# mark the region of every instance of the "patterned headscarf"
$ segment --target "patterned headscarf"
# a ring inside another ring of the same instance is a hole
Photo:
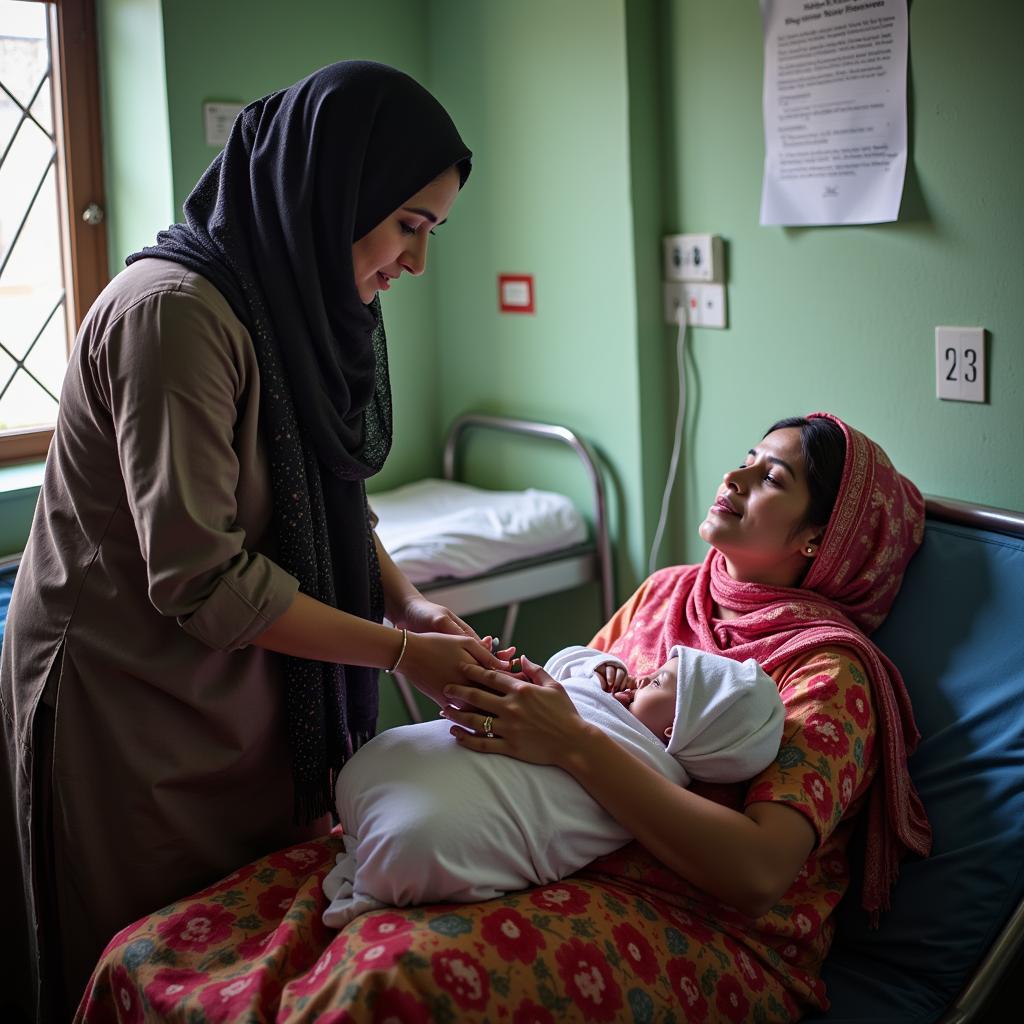
[[[932,830],[907,770],[907,758],[920,740],[909,697],[897,667],[866,637],[883,622],[899,590],[906,567],[924,537],[924,501],[916,486],[896,471],[880,446],[829,413],[814,413],[839,425],[846,438],[846,459],[836,502],[815,560],[799,587],[788,588],[736,581],[727,573],[725,555],[712,548],[702,564],[657,573],[648,600],[667,604],[647,635],[628,630],[611,651],[628,661],[640,652],[660,664],[673,645],[681,643],[741,661],[752,657],[768,672],[794,658],[825,647],[840,646],[854,650],[862,659],[870,679],[877,714],[881,775],[870,791],[862,904],[874,917],[887,907],[900,862],[907,853],[928,854]],[[716,620],[712,613],[714,605],[739,613],[736,619]]]
[[[205,276],[222,292],[252,337],[261,374],[260,417],[270,465],[277,562],[298,579],[301,592],[352,614],[379,622],[383,615],[383,593],[363,481],[381,469],[391,445],[391,401],[385,337],[378,301],[362,303],[354,278],[352,245],[450,166],[458,167],[461,187],[469,173],[471,155],[445,110],[431,94],[406,74],[373,62],[349,61],[328,65],[287,89],[253,102],[238,115],[226,145],[185,202],[186,221],[158,234],[157,245],[129,256],[127,263],[150,256],[176,261]],[[284,687],[297,819],[310,821],[333,807],[333,782],[348,753],[374,734],[377,711],[377,670],[329,664],[286,657]]]

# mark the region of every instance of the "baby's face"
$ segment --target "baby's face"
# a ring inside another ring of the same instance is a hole
[[[675,715],[678,668],[678,659],[674,658],[668,661],[653,675],[636,679],[632,703],[628,706],[631,713],[656,735],[667,743],[673,727]]]

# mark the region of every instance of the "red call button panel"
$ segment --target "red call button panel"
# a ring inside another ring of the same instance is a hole
[[[499,274],[498,279],[499,301],[499,311],[517,313],[535,313],[533,275]]]

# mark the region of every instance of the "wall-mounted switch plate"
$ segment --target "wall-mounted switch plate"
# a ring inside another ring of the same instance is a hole
[[[671,281],[717,282],[724,281],[724,273],[721,237],[707,234],[681,234],[666,236],[663,240],[664,279]]]
[[[950,327],[940,326],[935,328],[936,382],[936,394],[939,399],[978,402],[986,402],[985,345],[984,328]]]

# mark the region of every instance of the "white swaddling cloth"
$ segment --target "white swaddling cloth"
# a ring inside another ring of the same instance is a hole
[[[476,902],[522,888],[557,881],[633,838],[567,773],[558,767],[534,765],[501,755],[480,754],[460,747],[450,733],[450,722],[439,720],[390,729],[361,747],[337,778],[336,802],[346,849],[322,884],[330,903],[323,915],[324,924],[338,929],[360,914],[379,907],[438,902]],[[669,657],[679,657],[676,715],[668,747],[612,695],[603,691],[592,669],[618,659],[587,648],[575,647],[556,653],[545,668],[562,683],[578,712],[663,776],[685,787],[693,777],[724,782],[751,778],[773,761],[781,740],[783,709],[775,683],[752,662],[741,663],[687,648],[673,648]]]

